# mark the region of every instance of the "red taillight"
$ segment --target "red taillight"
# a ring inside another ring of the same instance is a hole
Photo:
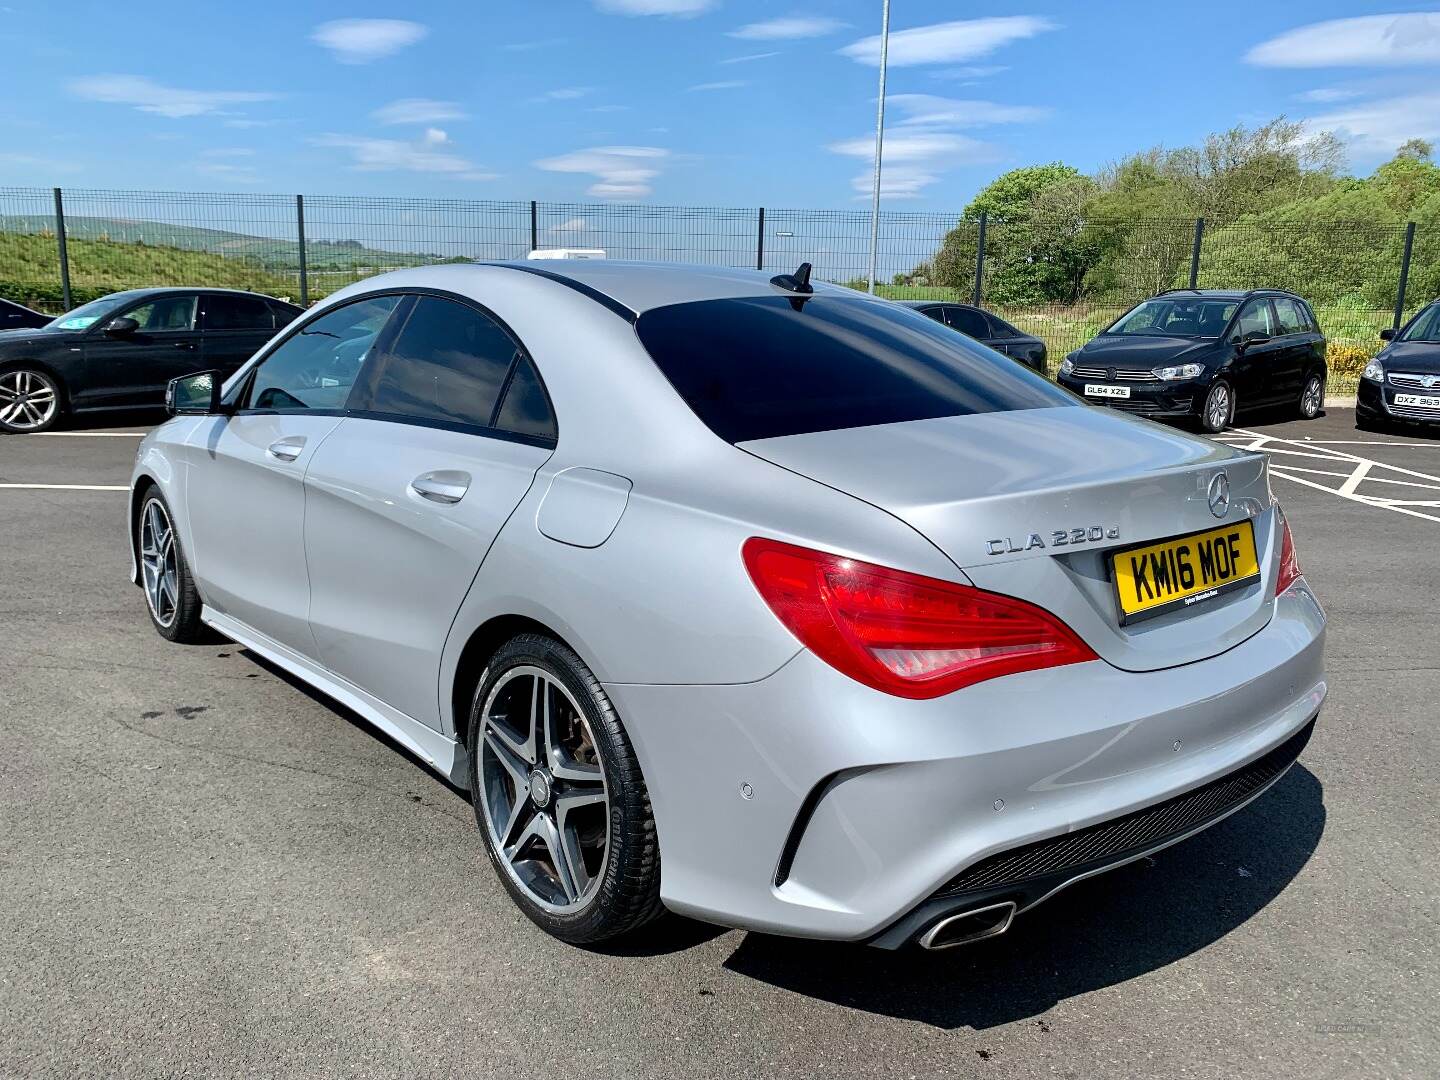
[[[907,698],[932,698],[981,681],[1013,673],[1097,659],[1095,653],[1055,616],[1025,601],[766,539],[752,537],[743,545],[743,558],[755,587],[778,618],[806,646],[841,672],[873,688]]]
[[[1280,514],[1282,529],[1279,570],[1277,575],[1276,592],[1277,596],[1285,592],[1302,574],[1295,552],[1293,539],[1289,525],[1282,512]]]

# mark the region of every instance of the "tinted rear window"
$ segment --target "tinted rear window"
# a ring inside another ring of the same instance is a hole
[[[655,308],[640,315],[635,328],[647,351],[693,411],[719,436],[732,443],[803,433],[970,414],[1076,405],[1075,399],[1040,376],[967,340],[914,310],[899,305],[820,296],[805,301],[780,295],[700,301]]]

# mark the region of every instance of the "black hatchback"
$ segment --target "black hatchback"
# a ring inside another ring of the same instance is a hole
[[[1093,404],[1103,404],[1153,418],[1193,418],[1208,432],[1224,431],[1241,408],[1290,407],[1306,420],[1322,412],[1327,374],[1326,340],[1309,305],[1299,296],[1278,290],[1170,290],[1137,305],[1060,364],[1058,382]]]
[[[972,305],[951,302],[906,300],[898,302],[917,310],[934,320],[950,327],[995,350],[1010,356],[1041,374],[1047,374],[1047,349],[1045,343],[1037,337],[1025,333],[994,314]]]
[[[1425,305],[1401,330],[1382,329],[1380,336],[1389,343],[1364,368],[1358,387],[1355,424],[1362,428],[1379,428],[1391,420],[1440,427],[1440,299]]]
[[[217,370],[227,377],[303,309],[278,299],[242,291],[188,288],[153,288],[114,293],[85,304],[35,329],[0,332],[0,432],[41,432],[54,426],[65,413],[162,406],[169,380],[201,370]]]

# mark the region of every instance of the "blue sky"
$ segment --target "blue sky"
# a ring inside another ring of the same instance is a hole
[[[419,4],[172,3],[72,4],[58,17],[52,4],[0,0],[0,95],[0,184],[96,187],[846,208],[864,205],[874,118],[879,0],[779,4],[747,0],[541,0]],[[894,209],[957,209],[997,173],[1014,166],[1060,159],[1088,171],[1138,148],[1189,143],[1214,130],[1285,114],[1343,134],[1354,171],[1365,173],[1409,136],[1440,137],[1440,9],[1322,0],[1293,4],[1209,0],[1205,4],[1001,2],[965,6],[933,0],[893,0],[886,196]]]

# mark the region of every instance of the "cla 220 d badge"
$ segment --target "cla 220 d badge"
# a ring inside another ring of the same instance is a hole
[[[1060,547],[1098,541],[1120,539],[1119,526],[1092,525],[1087,527],[1053,530],[1050,535],[1049,547]],[[987,554],[992,556],[1006,554],[1015,554],[1048,547],[1039,532],[1030,532],[1023,543],[1017,544],[1011,537],[987,540]]]

